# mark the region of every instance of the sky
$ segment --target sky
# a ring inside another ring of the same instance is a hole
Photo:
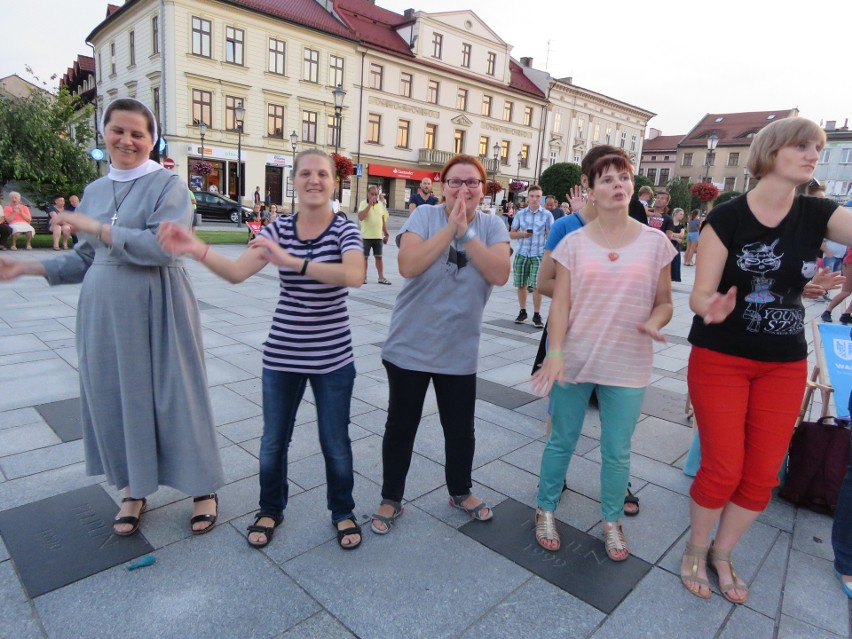
[[[811,0],[807,3],[783,5],[742,0],[716,0],[702,3],[671,0],[605,0],[601,2],[555,2],[551,0],[432,0],[419,6],[415,0],[376,0],[379,6],[401,13],[407,8],[434,12],[470,9],[512,48],[513,58],[533,57],[535,67],[548,70],[554,77],[573,77],[574,84],[656,113],[648,125],[667,135],[686,134],[705,114],[800,108],[800,115],[818,121],[836,120],[839,127],[852,115],[852,74],[850,66],[852,3],[847,0]],[[33,2],[4,2],[4,24],[11,25],[0,38],[0,77],[16,73],[31,81],[25,70],[28,65],[51,87],[50,75],[62,75],[79,54],[92,55],[84,39],[106,15],[106,0],[37,0]]]

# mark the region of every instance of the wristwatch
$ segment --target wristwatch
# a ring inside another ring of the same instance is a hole
[[[459,238],[457,238],[460,246],[464,246],[468,242],[478,236],[472,227],[468,227],[467,231]]]

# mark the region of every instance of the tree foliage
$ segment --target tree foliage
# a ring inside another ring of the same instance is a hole
[[[98,176],[94,162],[88,157],[85,146],[93,139],[91,120],[92,111],[90,106],[84,106],[64,88],[56,95],[41,91],[34,91],[24,98],[0,99],[0,186],[12,181],[20,182],[20,187],[41,207],[51,202],[55,194],[81,193],[84,187]]]
[[[722,203],[735,198],[743,194],[737,191],[728,191],[722,193],[718,196],[714,202],[714,206],[718,205]]]
[[[676,208],[682,208],[687,216],[691,210],[698,207],[692,205],[693,199],[690,193],[690,183],[678,179],[670,181],[666,188],[670,196],[669,207],[669,211],[673,211]]]
[[[572,187],[580,185],[581,166],[573,163],[556,163],[544,170],[541,175],[539,183],[543,191],[543,195],[552,195],[556,197],[558,202],[566,198],[566,195]]]
[[[638,195],[640,188],[644,186],[648,186],[655,190],[655,186],[652,180],[642,175],[634,175],[634,194],[633,199],[638,199]]]

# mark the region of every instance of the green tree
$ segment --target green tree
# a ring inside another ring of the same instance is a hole
[[[682,208],[687,216],[692,209],[698,207],[692,207],[692,197],[689,190],[690,184],[686,181],[678,179],[670,181],[666,188],[670,196],[669,210],[670,212],[677,208]]]
[[[644,186],[648,186],[654,189],[655,187],[653,181],[645,176],[641,175],[635,175],[634,178],[634,185],[635,183],[633,199],[638,199],[638,195],[640,188]]]
[[[566,195],[572,187],[580,185],[581,166],[573,163],[556,163],[546,169],[541,175],[539,183],[543,191],[543,195],[552,195],[556,197],[558,202],[567,199]]]
[[[25,98],[0,99],[0,186],[15,180],[37,205],[43,206],[52,201],[54,194],[81,193],[83,188],[97,177],[97,170],[93,161],[88,157],[85,147],[93,138],[91,123],[91,106],[84,106],[64,88],[55,95],[42,91],[34,91]]]
[[[729,192],[724,192],[719,195],[714,202],[714,206],[715,206],[739,196],[743,194],[734,190]]]

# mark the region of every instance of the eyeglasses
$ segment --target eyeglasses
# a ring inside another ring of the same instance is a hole
[[[482,184],[483,180],[475,178],[471,178],[464,180],[457,178],[449,178],[445,180],[445,184],[451,188],[460,188],[463,184],[469,188],[475,188]]]

